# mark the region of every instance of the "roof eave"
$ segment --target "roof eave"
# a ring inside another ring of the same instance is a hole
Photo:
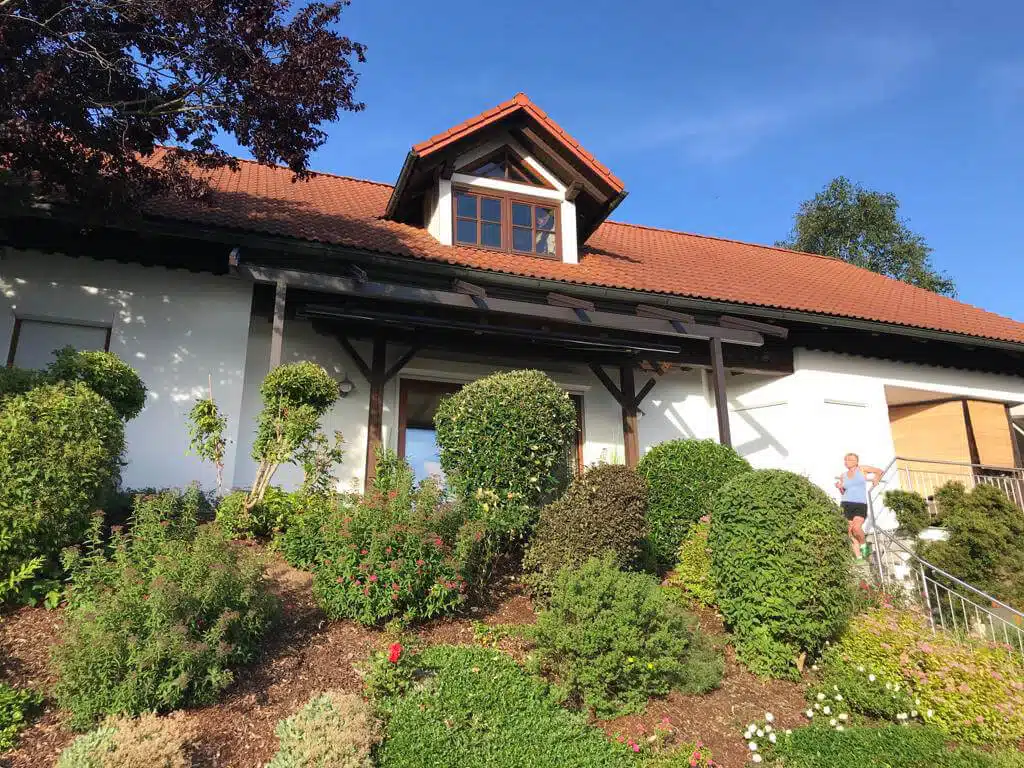
[[[385,210],[384,218],[394,220],[398,206],[415,164],[420,157],[414,150],[410,150],[407,154],[402,167],[397,181],[393,188]]]

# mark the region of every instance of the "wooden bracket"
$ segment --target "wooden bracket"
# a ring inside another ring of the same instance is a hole
[[[727,315],[723,315],[719,318],[719,322],[722,327],[738,330],[748,330],[785,339],[788,337],[788,329],[772,324]]]
[[[485,310],[489,309],[486,301],[487,295],[486,289],[480,286],[456,278],[453,282],[453,290],[457,293],[469,295],[478,309]]]
[[[384,379],[385,383],[389,381],[403,369],[421,349],[417,346],[413,346],[406,352],[385,372]]]
[[[624,408],[628,408],[637,409],[647,395],[653,388],[657,382],[656,378],[651,377],[637,394],[630,400],[611,379],[600,365],[593,363],[588,366],[620,406]]]
[[[578,181],[573,181],[567,188],[565,194],[565,200],[572,203],[576,198],[583,187],[582,182]]]
[[[357,265],[351,263],[346,265],[346,269],[349,274],[357,283],[362,284],[368,282],[368,275],[366,271]]]
[[[349,356],[365,379],[370,382],[372,378],[370,366],[365,361],[359,353],[355,349],[347,338],[338,334],[336,337],[339,343]]]

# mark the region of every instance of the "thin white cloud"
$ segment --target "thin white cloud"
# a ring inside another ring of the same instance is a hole
[[[792,52],[794,59],[807,62],[801,71],[806,73],[794,81],[733,94],[728,99],[702,104],[689,101],[670,110],[634,121],[639,127],[629,139],[635,149],[678,147],[684,158],[692,162],[715,163],[727,162],[747,153],[767,139],[805,125],[857,111],[887,100],[905,88],[913,76],[932,55],[933,47],[929,41],[912,37],[846,36],[821,40],[813,46]]]

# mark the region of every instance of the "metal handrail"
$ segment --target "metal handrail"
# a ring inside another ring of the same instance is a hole
[[[943,460],[916,458],[897,456],[890,464],[885,471],[888,472],[897,461],[956,466],[992,470],[1006,472],[1024,472],[1024,468],[971,463],[948,460]]]

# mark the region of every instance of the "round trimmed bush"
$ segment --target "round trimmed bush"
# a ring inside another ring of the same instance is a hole
[[[299,712],[279,723],[276,730],[280,748],[266,768],[374,768],[371,752],[382,736],[382,725],[374,716],[371,706],[358,695],[336,691],[328,691],[310,700]]]
[[[37,556],[55,559],[62,548],[81,541],[92,515],[119,478],[120,458],[124,444],[124,425],[110,403],[84,384],[46,385],[5,400],[0,410],[0,508],[3,512],[0,529],[0,579]]]
[[[830,497],[804,477],[781,470],[758,470],[735,477],[720,490],[711,518],[710,546],[712,554],[712,574],[721,612],[734,630],[738,655],[750,669],[761,676],[796,678],[803,654],[815,654],[843,628],[851,610],[850,551],[845,524]]]
[[[542,372],[532,369],[495,374],[468,384],[457,393],[443,400],[434,418],[441,463],[451,488],[463,499],[476,499],[492,528],[506,534],[518,533],[533,522],[536,507],[547,501],[564,486],[567,475],[567,447],[576,430],[575,409],[567,393]]]
[[[46,377],[53,382],[82,382],[110,403],[119,416],[126,421],[135,418],[144,407],[147,389],[136,372],[113,353],[102,351],[76,351],[70,346],[56,352],[56,360],[47,368]]]
[[[590,468],[572,482],[564,495],[541,510],[538,526],[523,566],[537,572],[535,582],[539,586],[550,581],[562,566],[581,566],[591,557],[611,552],[618,567],[628,567],[636,564],[641,557],[647,532],[646,515],[647,488],[641,477],[633,470],[621,465],[602,464]]]
[[[911,536],[916,536],[929,525],[931,521],[925,499],[918,493],[899,490],[887,491],[884,498],[885,506],[891,510],[896,516],[900,530]]]
[[[681,544],[691,527],[710,512],[716,492],[727,482],[737,475],[751,471],[749,463],[730,448],[710,440],[672,440],[655,445],[640,460],[637,470],[645,479],[649,487],[648,515],[652,547],[661,565],[670,567],[674,562]]]

